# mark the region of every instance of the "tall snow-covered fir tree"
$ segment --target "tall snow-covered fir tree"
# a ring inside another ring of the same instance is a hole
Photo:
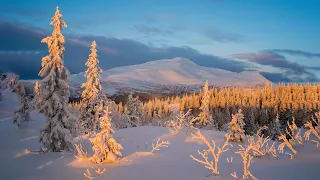
[[[229,124],[229,132],[225,135],[228,136],[229,134],[230,138],[230,141],[241,142],[245,141],[245,133],[244,128],[245,124],[244,120],[244,116],[241,109],[240,109],[237,111],[239,112],[234,115],[232,115],[232,119],[230,123]]]
[[[13,90],[18,94],[20,101],[20,105],[16,111],[15,109],[14,115],[14,119],[13,123],[16,124],[17,124],[18,127],[22,124],[29,121],[30,119],[29,97],[26,94],[24,86],[20,85],[19,85]]]
[[[93,148],[94,154],[92,158],[92,161],[96,163],[108,162],[112,162],[116,161],[118,156],[122,156],[121,150],[123,149],[122,145],[117,142],[112,136],[112,133],[114,133],[114,131],[111,126],[112,126],[110,116],[109,118],[110,111],[109,113],[109,108],[107,105],[105,111],[104,109],[104,114],[100,119],[100,125],[101,131],[96,134],[95,137],[91,138],[90,140],[93,145],[92,150]]]
[[[201,111],[199,115],[199,123],[202,125],[206,125],[212,122],[212,116],[209,110],[209,102],[210,98],[209,89],[208,81],[206,81],[204,86],[203,89],[203,94],[201,102],[201,106],[200,109]]]
[[[98,66],[99,62],[96,47],[97,45],[95,41],[93,41],[91,47],[91,53],[87,62],[86,61],[86,65],[88,68],[86,72],[85,71],[85,76],[87,80],[85,83],[83,83],[81,87],[85,89],[82,93],[81,98],[80,117],[77,124],[78,124],[78,128],[82,133],[82,131],[89,132],[95,130],[95,126],[96,126],[99,119],[99,113],[102,109],[101,110],[102,106],[98,98],[99,94],[102,89],[100,82],[100,78],[102,71],[100,67]]]
[[[97,52],[97,48],[96,50],[97,45],[95,41],[93,41],[91,47],[91,53],[89,56],[89,58],[85,65],[89,68],[85,71],[85,76],[87,80],[86,82],[82,84],[81,88],[84,88],[84,91],[83,91],[81,96],[82,100],[88,100],[95,99],[99,96],[98,95],[102,89],[100,82],[100,78],[102,71],[102,70],[99,66],[99,62]]]
[[[68,104],[70,93],[68,83],[70,74],[68,70],[64,65],[64,58],[63,54],[65,50],[64,45],[65,39],[61,32],[63,28],[68,25],[63,20],[58,7],[56,7],[55,15],[52,18],[52,22],[49,24],[55,26],[51,35],[45,38],[40,42],[47,44],[49,54],[42,58],[42,68],[39,73],[39,76],[44,78],[39,83],[36,102],[38,111],[42,113],[46,116],[46,123],[40,131],[40,141],[48,151],[73,150],[73,139],[75,123],[75,118],[68,108]]]
[[[141,101],[140,101],[138,96],[137,95],[134,99],[132,94],[129,94],[127,103],[126,104],[127,110],[126,114],[129,115],[131,122],[132,126],[137,126],[141,125],[142,121],[142,114]]]

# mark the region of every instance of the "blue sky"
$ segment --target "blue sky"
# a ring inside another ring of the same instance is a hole
[[[18,0],[1,0],[0,19],[13,23],[20,23],[27,27],[38,28],[48,32],[52,29],[48,25],[55,8],[58,4],[68,26],[64,33],[74,37],[90,36],[120,39],[127,39],[144,44],[150,48],[189,47],[203,54],[245,62],[250,64],[250,68],[268,73],[280,73],[290,78],[294,76],[301,77],[303,72],[307,76],[313,76],[305,81],[320,78],[319,68],[320,64],[320,14],[320,2],[316,0],[196,0],[99,0],[92,1],[86,0],[69,1],[63,0],[40,1],[36,0],[22,1]],[[315,56],[307,56],[303,53],[313,54]]]

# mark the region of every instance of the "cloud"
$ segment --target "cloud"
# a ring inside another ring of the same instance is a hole
[[[292,81],[296,81],[300,82],[305,81],[318,81],[318,78],[312,73],[307,71],[308,67],[301,65],[297,63],[288,61],[285,57],[279,54],[272,51],[262,51],[258,53],[251,53],[235,54],[231,56],[234,58],[244,60],[262,65],[272,66],[273,67],[278,68],[284,72],[281,74],[286,76],[286,78],[276,73],[271,74],[271,73],[264,72],[264,74],[270,78],[272,78],[279,75],[279,79],[286,79],[287,82],[289,78]]]
[[[178,57],[178,56],[187,58],[200,65],[224,69],[239,72],[246,70],[250,65],[247,63],[210,55],[202,54],[196,50],[189,47],[176,47],[154,48],[130,39],[125,39],[109,38],[101,36],[73,36],[65,34],[67,40],[65,45],[66,49],[65,56],[65,66],[73,73],[77,73],[85,71],[85,63],[87,60],[90,53],[90,45],[93,40],[96,40],[98,47],[98,55],[100,62],[100,66],[104,69],[109,69],[114,67],[137,64],[143,63],[148,61],[162,59]],[[0,25],[0,30],[6,29],[0,32],[0,39],[6,40],[0,42],[0,51],[5,53],[0,54],[0,59],[1,69],[9,70],[20,74],[22,78],[37,78],[37,75],[40,70],[41,58],[47,54],[47,48],[45,44],[40,43],[41,39],[50,34],[50,33],[18,24],[3,22]],[[9,51],[16,52],[38,51],[41,53],[6,53]],[[6,38],[10,37],[14,39]]]
[[[217,28],[208,28],[204,30],[203,33],[205,36],[215,41],[227,43],[225,42],[241,42],[245,41],[244,37],[242,35],[235,33],[228,32],[221,30]]]
[[[98,56],[101,68],[105,70],[115,67],[144,63],[153,60],[181,57],[187,58],[202,66],[213,67],[238,72],[250,69],[251,70],[257,69],[251,62],[260,62],[260,64],[270,64],[260,56],[253,54],[246,54],[251,61],[239,61],[228,58],[223,58],[216,56],[204,54],[190,47],[151,47],[136,41],[128,39],[109,38],[102,36],[94,36],[90,35],[84,36],[76,36],[65,34],[66,39],[65,66],[69,69],[71,73],[77,73],[85,71],[85,63],[90,53],[90,46],[92,41],[96,39],[98,50]],[[31,79],[38,78],[37,75],[41,68],[41,58],[47,54],[47,45],[40,43],[41,39],[50,34],[50,33],[40,29],[32,28],[22,25],[0,21],[0,39],[5,40],[0,42],[0,69],[7,71],[11,71],[20,74],[23,79]],[[296,81],[300,82],[315,79],[311,74],[293,66],[289,68],[285,65],[280,65],[274,62],[275,66],[284,68],[277,73],[266,72],[262,70],[261,74],[273,82],[286,81]],[[274,54],[269,56],[280,61],[284,61],[283,56]],[[302,73],[299,77],[296,71],[301,71]],[[242,59],[246,56],[242,55]]]
[[[1,6],[0,9],[1,14],[8,14],[16,16],[26,16],[34,18],[37,17],[42,16],[47,13],[47,12],[42,9],[39,7],[33,6],[35,7],[27,7],[29,8],[23,7],[11,7]]]
[[[74,29],[85,29],[94,27],[98,26],[102,26],[106,24],[115,20],[115,17],[108,15],[110,16],[103,16],[105,17],[98,16],[94,16],[90,18],[74,19],[67,21],[68,27],[72,27]]]
[[[148,16],[145,20],[147,21],[145,22],[152,23],[156,23],[162,21],[166,21],[173,20],[174,18],[174,16],[167,14],[158,14],[160,15],[156,15]]]
[[[166,36],[170,36],[174,34],[174,31],[172,30],[166,30],[155,27],[148,26],[144,25],[135,25],[134,27],[136,31],[145,35],[146,37],[159,35]]]
[[[272,50],[268,50],[276,53],[281,53],[297,56],[302,56],[308,58],[320,58],[320,53],[312,53],[298,50],[286,49],[270,49]]]

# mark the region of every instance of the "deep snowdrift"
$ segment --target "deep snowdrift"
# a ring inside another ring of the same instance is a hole
[[[237,143],[233,143],[233,148],[229,151],[221,155],[220,163],[220,176],[216,176],[205,177],[211,173],[200,164],[192,160],[189,155],[191,154],[198,158],[197,151],[206,148],[201,142],[193,140],[190,136],[183,132],[177,136],[169,135],[166,128],[145,126],[136,128],[117,130],[113,136],[124,146],[123,158],[116,163],[103,165],[102,168],[106,168],[106,172],[99,179],[116,180],[192,180],[231,179],[230,173],[235,171],[239,177],[242,172],[242,163],[239,158],[239,155],[234,154],[238,147]],[[5,100],[0,102],[0,179],[29,180],[59,180],[86,179],[83,175],[86,168],[91,169],[99,166],[83,161],[74,160],[74,153],[54,153],[36,154],[28,152],[24,152],[24,149],[37,149],[42,145],[38,143],[39,130],[44,122],[44,117],[36,113],[32,114],[33,121],[23,127],[18,129],[12,124],[14,108],[18,105],[18,97],[9,92],[4,93]],[[251,172],[258,178],[263,180],[304,179],[318,179],[320,168],[320,149],[316,148],[315,144],[306,144],[305,147],[297,146],[298,156],[291,161],[287,155],[281,155],[280,160],[266,159],[255,159],[251,168]],[[148,153],[151,149],[152,142],[156,141],[159,137],[164,140],[171,140],[171,145],[167,148],[162,148],[153,154]],[[206,131],[202,130],[203,134],[209,139],[213,139],[219,144],[224,142],[224,132]],[[235,158],[232,164],[227,164],[226,157],[233,157]]]

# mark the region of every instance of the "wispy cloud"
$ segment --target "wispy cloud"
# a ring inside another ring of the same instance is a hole
[[[308,71],[309,67],[304,66],[297,63],[288,61],[285,57],[272,51],[262,51],[258,53],[251,53],[235,54],[231,56],[234,57],[234,58],[244,60],[262,65],[273,66],[271,67],[279,68],[285,72],[281,73],[286,76],[286,78],[290,79],[293,81],[318,81],[318,78],[312,73]],[[271,75],[277,76],[276,75],[278,74],[273,73],[273,74],[265,72],[264,72],[267,76],[271,77]],[[280,79],[284,79],[284,75],[283,77],[280,77]]]
[[[292,55],[298,56],[302,56],[308,58],[320,58],[320,53],[312,53],[298,50],[288,49],[270,49],[272,50],[268,50],[276,53],[282,53]]]
[[[224,31],[218,28],[216,28],[210,27],[212,28],[208,28],[203,31],[204,35],[211,39],[215,41],[222,42],[241,42],[245,41],[245,39],[242,35],[235,33]]]
[[[171,30],[162,29],[158,28],[158,27],[142,25],[135,25],[134,27],[136,31],[145,35],[145,37],[160,35],[165,36],[170,36],[174,34],[174,31],[170,29]]]
[[[156,23],[162,21],[166,21],[175,19],[174,18],[174,16],[169,14],[157,14],[159,15],[154,15],[146,17],[146,22],[151,23]]]
[[[85,29],[94,27],[98,26],[102,26],[111,22],[115,20],[116,18],[114,16],[108,15],[110,16],[105,16],[103,17],[99,16],[95,16],[90,18],[74,19],[69,20],[67,24],[68,24],[68,26],[73,28],[76,29]]]

